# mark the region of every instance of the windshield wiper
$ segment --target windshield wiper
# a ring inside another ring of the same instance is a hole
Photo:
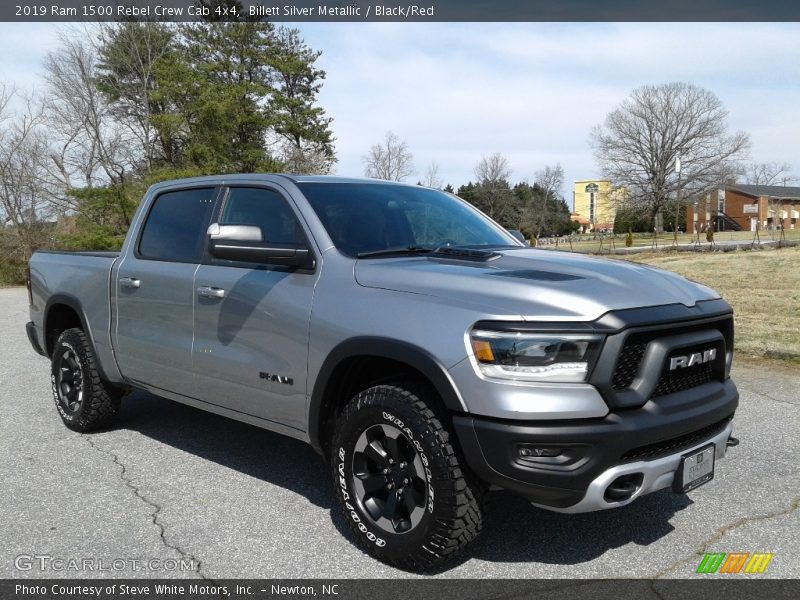
[[[432,248],[411,245],[404,247],[388,248],[358,253],[356,258],[364,258],[397,255],[409,255],[426,254],[432,252]]]

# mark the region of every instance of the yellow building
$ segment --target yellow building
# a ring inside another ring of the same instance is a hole
[[[573,193],[574,206],[571,218],[581,224],[585,231],[609,231],[613,230],[617,204],[625,197],[625,188],[615,188],[609,180],[592,179],[575,181]]]

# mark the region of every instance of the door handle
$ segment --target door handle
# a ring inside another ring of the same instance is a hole
[[[139,279],[128,277],[123,277],[119,279],[120,287],[130,288],[134,288],[135,289],[140,287],[141,283]]]
[[[199,287],[198,286],[197,291],[198,295],[202,297],[213,298],[224,298],[225,294],[225,290],[220,288],[213,287],[207,286]]]

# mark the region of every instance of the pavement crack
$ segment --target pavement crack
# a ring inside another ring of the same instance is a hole
[[[666,600],[662,594],[660,592],[655,586],[657,580],[655,579],[651,579],[649,583],[650,587],[650,589],[655,596],[660,600]]]
[[[728,533],[733,530],[750,523],[764,521],[789,515],[800,508],[800,497],[794,497],[787,508],[777,511],[760,515],[742,517],[732,522],[720,527],[689,556],[677,560],[658,572],[653,577],[654,580],[662,578],[679,567],[705,554],[710,546],[720,540]]]
[[[747,392],[778,403],[785,404],[797,407],[800,406],[798,403],[776,398],[770,395],[763,392],[750,389],[740,386],[740,390],[741,389]]]
[[[163,507],[144,495],[128,474],[127,466],[120,460],[118,455],[111,451],[97,445],[89,436],[82,434],[91,448],[111,458],[114,464],[120,468],[119,479],[132,491],[135,496],[150,509],[150,521],[158,528],[160,540],[165,547],[178,553],[182,561],[191,561],[199,578],[206,580],[210,579],[202,572],[202,561],[193,554],[176,544],[170,542],[166,536],[166,529],[158,517],[162,511]]]

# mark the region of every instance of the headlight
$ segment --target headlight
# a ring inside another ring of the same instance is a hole
[[[469,336],[475,359],[482,374],[488,377],[507,380],[568,383],[573,382],[585,382],[599,351],[602,340],[601,335],[504,332],[473,330]]]

